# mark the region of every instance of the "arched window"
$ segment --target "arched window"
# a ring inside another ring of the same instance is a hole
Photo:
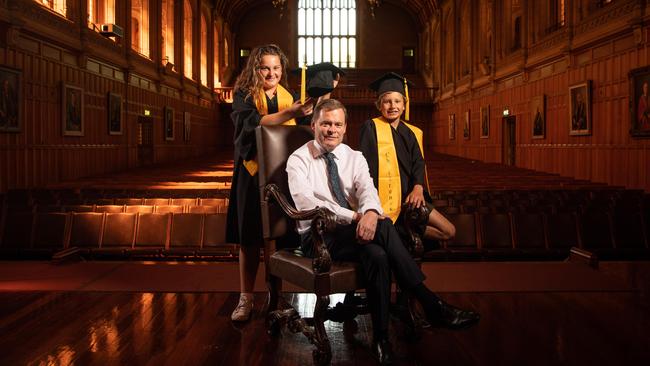
[[[444,79],[445,85],[453,82],[454,80],[453,72],[454,72],[455,49],[454,44],[454,21],[451,10],[449,10],[445,16],[442,28],[443,30],[444,54],[443,68],[444,70]]]
[[[131,37],[132,49],[147,57],[150,57],[149,38],[149,0],[132,0],[131,17],[132,17],[131,28]]]
[[[66,0],[34,0],[38,3],[64,16],[65,18],[66,14]]]
[[[550,11],[552,19],[551,27],[556,28],[552,30],[558,29],[564,26],[566,22],[566,17],[565,0],[556,0],[549,3],[551,7]]]
[[[101,29],[95,25],[102,24],[115,24],[115,0],[88,0],[88,8],[89,22],[88,24],[89,28],[99,31]]]
[[[175,63],[174,52],[174,0],[163,0],[162,7],[162,20],[161,18],[162,32],[163,44],[164,46],[162,58],[165,64],[168,62],[173,65]]]
[[[214,25],[213,38],[213,87],[221,87],[220,81],[219,74],[219,40],[218,25],[215,21]]]
[[[471,9],[469,1],[463,1],[460,6],[458,14],[459,22],[459,52],[459,63],[458,68],[459,76],[462,77],[470,73],[470,51],[471,47],[470,43],[471,29]]]
[[[229,46],[227,37],[224,37],[224,66],[227,68],[229,64]]]
[[[323,62],[331,62],[340,67],[354,68],[356,64],[356,0],[299,0],[298,7],[298,64],[302,65],[306,58],[308,64]]]
[[[188,78],[193,79],[192,66],[192,36],[193,14],[192,7],[189,0],[184,0],[184,29],[183,27],[184,33],[184,75]]]
[[[206,17],[203,12],[201,15],[201,53],[200,57],[201,71],[201,84],[207,86],[208,84],[208,72],[207,55],[208,49],[207,51],[208,39],[207,24]]]

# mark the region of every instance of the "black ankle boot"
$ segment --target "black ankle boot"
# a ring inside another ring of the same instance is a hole
[[[468,328],[479,322],[481,316],[477,313],[472,311],[459,309],[441,300],[438,300],[436,309],[429,309],[427,312],[427,317],[432,326],[442,327],[455,330]]]

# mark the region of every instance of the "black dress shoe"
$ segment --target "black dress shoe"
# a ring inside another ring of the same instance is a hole
[[[390,342],[386,339],[383,339],[379,341],[374,341],[372,345],[372,352],[379,362],[380,365],[392,365],[393,363],[394,357],[392,349]]]
[[[432,326],[444,327],[446,328],[455,330],[468,328],[477,323],[480,319],[480,315],[477,313],[472,311],[464,310],[457,308],[440,300],[438,303],[438,310],[433,312],[428,312],[427,316]]]

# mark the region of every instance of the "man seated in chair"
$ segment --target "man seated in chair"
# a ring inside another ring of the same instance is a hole
[[[391,220],[384,219],[382,207],[366,161],[361,152],[355,151],[341,141],[346,131],[347,112],[342,103],[333,99],[321,101],[315,108],[311,125],[315,138],[296,150],[287,161],[288,184],[297,210],[313,209],[318,206],[328,208],[336,215],[339,228],[332,233],[326,234],[323,238],[334,261],[360,260],[367,286],[366,290],[373,327],[373,351],[383,365],[391,362],[393,357],[388,338],[389,310],[391,283],[391,273],[393,273],[400,287],[413,293],[422,306],[430,323],[434,326],[441,326],[453,329],[465,328],[479,321],[479,315],[474,312],[462,310],[445,303],[424,285],[423,281],[425,277],[403,244]],[[306,255],[313,256],[312,239],[308,221],[299,221],[298,226],[302,249]]]

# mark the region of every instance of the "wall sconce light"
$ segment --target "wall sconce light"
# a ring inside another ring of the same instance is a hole
[[[490,60],[489,57],[485,56],[483,60],[478,65],[480,70],[482,74],[486,76],[490,74],[491,70]]]
[[[286,0],[273,0],[271,4],[275,7],[273,8],[278,8],[280,12],[280,18],[282,18],[283,14],[284,7],[286,3]]]
[[[368,0],[368,2],[370,9],[371,15],[373,19],[375,18],[375,14],[374,12],[375,8],[379,7],[380,4],[380,0]]]

